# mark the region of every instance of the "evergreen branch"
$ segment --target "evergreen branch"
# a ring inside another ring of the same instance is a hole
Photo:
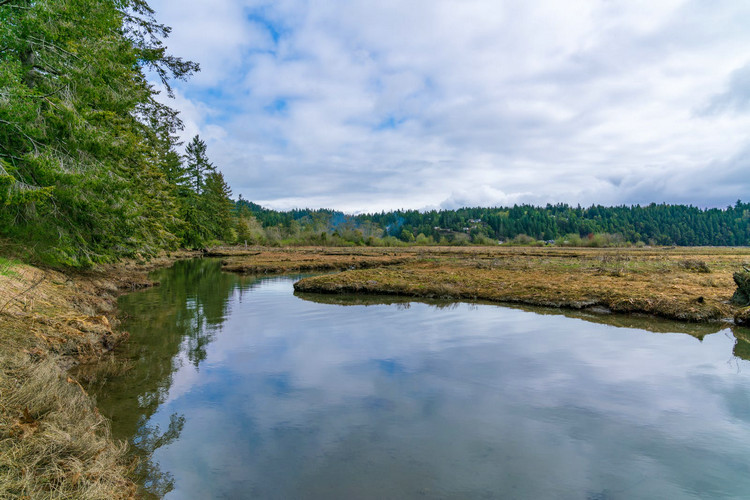
[[[33,44],[42,46],[42,48],[48,47],[54,50],[65,54],[73,58],[80,60],[79,56],[61,47],[53,42],[37,37],[33,35],[28,35],[28,38]]]
[[[14,128],[31,143],[34,149],[37,154],[39,151],[39,147],[41,144],[24,132],[18,124],[4,120],[0,119],[0,123],[10,126]]]

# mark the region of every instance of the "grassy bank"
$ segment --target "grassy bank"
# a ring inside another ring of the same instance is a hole
[[[148,263],[127,262],[86,272],[68,273],[34,267],[6,259],[0,261],[0,498],[56,498],[105,499],[134,498],[137,486],[129,479],[130,469],[126,456],[126,445],[113,441],[106,420],[98,412],[92,400],[80,384],[67,371],[71,366],[82,363],[96,363],[108,351],[127,338],[127,334],[117,330],[115,315],[116,297],[122,293],[151,285],[146,276],[147,272],[155,267],[168,265],[176,256],[156,259]]]
[[[115,310],[117,295],[152,284],[145,277],[149,270],[170,264],[176,258],[196,255],[188,253],[147,262],[127,262],[86,272],[66,273],[29,266],[10,259],[0,259],[0,498],[129,498],[137,494],[124,446],[111,438],[107,422],[98,412],[91,398],[67,370],[75,364],[97,363],[106,352],[128,337],[117,329]],[[223,270],[257,274],[308,271],[342,271],[302,280],[295,285],[299,292],[361,293],[458,300],[476,300],[581,309],[604,308],[619,312],[637,312],[686,321],[701,322],[730,318],[741,309],[728,302],[735,288],[731,274],[750,262],[750,248],[575,249],[571,248],[475,247],[317,248],[274,249],[244,248],[214,249],[211,254],[223,257]],[[335,300],[336,294],[316,297]],[[698,329],[697,337],[707,333]]]
[[[250,272],[297,270],[296,265],[304,266],[304,270],[314,270],[317,261],[320,270],[330,270],[332,258],[349,265],[344,272],[304,279],[294,286],[299,292],[392,294],[415,297],[477,300],[579,309],[594,307],[625,313],[642,313],[684,321],[710,321],[733,317],[740,309],[728,302],[735,289],[732,274],[750,261],[750,248],[660,248],[626,249],[491,247],[411,247],[402,249],[313,249],[287,250],[226,258],[224,269],[231,271],[246,270]]]
[[[332,248],[300,248],[296,249],[282,248],[262,248],[246,250],[238,248],[214,249],[209,255],[225,257],[222,261],[222,267],[223,271],[245,274],[274,274],[313,271],[341,271],[353,269],[379,268],[406,263],[412,260],[416,253],[403,249],[399,252],[389,251],[373,248],[362,249]]]

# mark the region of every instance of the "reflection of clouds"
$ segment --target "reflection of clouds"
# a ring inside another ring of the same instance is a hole
[[[492,306],[467,306],[441,310],[416,302],[408,309],[386,306],[332,306],[303,301],[291,296],[291,281],[273,280],[233,303],[222,330],[206,349],[207,357],[197,373],[188,362],[175,374],[168,400],[155,419],[176,411],[188,416],[181,440],[157,452],[157,459],[176,476],[175,497],[254,496],[266,498],[368,496],[494,496],[580,498],[684,497],[686,491],[707,494],[748,491],[747,471],[740,473],[750,448],[750,395],[746,377],[725,363],[734,342],[725,335],[709,335],[702,342],[683,334],[654,334]]]

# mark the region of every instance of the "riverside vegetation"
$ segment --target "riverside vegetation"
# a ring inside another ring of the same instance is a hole
[[[158,258],[166,252],[238,243],[243,246],[215,252],[226,257],[226,271],[257,273],[309,270],[345,272],[302,280],[297,289],[330,292],[350,291],[579,307],[603,306],[616,311],[642,312],[699,322],[733,316],[747,323],[747,309],[728,301],[735,287],[731,276],[750,260],[746,249],[625,249],[648,245],[750,245],[750,204],[739,202],[722,210],[660,204],[626,207],[515,206],[418,212],[414,210],[352,216],[330,210],[270,211],[240,197],[235,202],[220,170],[209,160],[206,143],[197,135],[183,148],[176,135],[183,127],[178,113],[156,97],[161,92],[172,95],[171,83],[200,70],[197,64],[167,53],[164,41],[171,29],[158,22],[146,0],[0,0],[0,447],[0,496],[39,498],[127,498],[136,493],[124,448],[113,441],[92,400],[67,370],[71,365],[95,361],[127,337],[115,329],[114,300],[119,293],[149,284],[144,271],[193,252]],[[147,70],[160,81],[159,89],[145,77]],[[552,248],[557,247],[619,247],[611,249]],[[499,239],[518,247],[496,246]]]
[[[710,321],[736,317],[738,323],[744,323],[745,304],[731,300],[736,287],[733,278],[735,271],[750,262],[750,248],[671,248],[615,249],[499,247],[412,247],[400,249],[286,249],[259,251],[255,255],[227,257],[222,264],[227,271],[257,273],[326,270],[338,270],[342,272],[303,279],[294,286],[300,292],[389,294],[418,297],[492,301],[579,309],[596,307],[622,313],[644,313],[672,319],[690,321]]]
[[[145,276],[148,270],[171,263],[176,256],[188,257],[196,254],[181,253],[168,258],[158,258],[149,262],[124,261],[116,265],[101,266],[95,271],[72,273],[34,267],[19,262],[0,259],[0,498],[76,498],[99,499],[132,498],[138,489],[131,479],[135,465],[129,457],[126,446],[113,440],[109,431],[109,423],[100,413],[77,377],[70,376],[68,369],[73,366],[90,364],[96,372],[123,372],[127,367],[106,357],[105,353],[127,338],[127,333],[118,331],[114,311],[118,294],[153,285]]]

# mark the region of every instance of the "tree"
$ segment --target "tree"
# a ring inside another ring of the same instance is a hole
[[[235,239],[237,235],[232,235],[231,230],[233,226],[232,213],[233,203],[230,198],[231,194],[231,190],[227,184],[222,173],[214,170],[208,173],[205,178],[205,185],[203,194],[201,196],[201,210],[205,215],[209,232],[214,238],[226,241],[230,241]]]
[[[186,148],[187,167],[187,171],[192,183],[192,187],[196,194],[201,195],[203,191],[206,177],[210,172],[215,172],[215,168],[208,159],[206,152],[207,147],[204,141],[200,139],[199,135],[196,135],[188,144]]]
[[[174,243],[175,237],[169,227],[177,212],[170,194],[169,180],[159,166],[170,148],[154,149],[155,128],[180,126],[176,113],[155,101],[156,91],[147,81],[142,68],[151,67],[169,88],[169,79],[188,77],[199,65],[168,55],[162,41],[170,29],[156,22],[146,0],[5,0],[0,3],[0,200],[5,205],[0,214],[0,234],[33,245],[41,258],[57,264],[80,265],[139,252],[149,253]]]

